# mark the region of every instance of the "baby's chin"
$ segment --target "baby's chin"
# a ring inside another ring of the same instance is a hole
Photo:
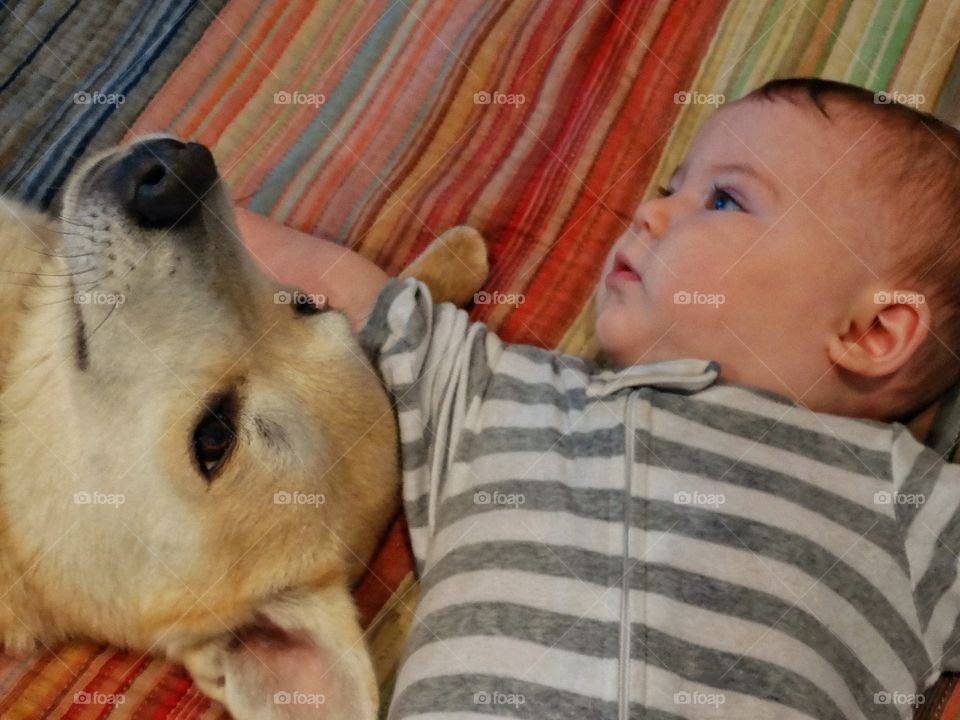
[[[647,340],[648,334],[638,321],[635,310],[632,314],[628,308],[613,303],[598,307],[595,319],[595,337],[598,346],[610,363],[617,367],[626,367],[641,362],[653,362],[649,352],[644,353],[650,344]]]

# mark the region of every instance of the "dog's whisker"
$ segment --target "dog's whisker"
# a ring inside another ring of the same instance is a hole
[[[102,276],[94,280],[83,283],[71,283],[75,287],[84,287],[89,285],[93,285],[113,275],[113,271],[111,270]]]
[[[110,309],[105,317],[98,324],[86,337],[87,342],[89,342],[100,327],[102,327],[107,320],[112,314],[117,307],[121,304],[117,302],[112,304]]]
[[[35,273],[39,276],[60,277],[73,277],[93,271],[99,268],[95,265],[85,269],[73,271],[65,273]]]
[[[61,221],[71,225],[87,228],[93,229],[95,226],[91,224],[69,219],[62,216],[58,216]]]
[[[23,283],[4,280],[0,280],[0,287],[25,287],[43,289],[59,289],[71,287],[71,284],[42,284],[27,282]],[[85,284],[77,284],[76,287],[81,287]]]
[[[71,294],[71,296],[53,301],[49,302],[37,303],[32,303],[26,306],[28,308],[46,307],[69,302],[75,302],[75,298]]]
[[[66,318],[69,316],[73,316],[73,322],[69,324],[70,328],[68,332],[58,338],[58,342],[62,342],[75,335],[79,327],[81,327],[81,322],[76,318],[75,310],[69,308],[66,312],[58,316],[58,321]]]
[[[4,280],[0,281],[0,286],[31,287],[41,289],[83,288],[91,285],[95,285],[101,281],[113,275],[113,271],[108,271],[106,274],[93,280],[81,283],[68,283],[64,284],[50,283],[40,284],[36,282],[18,283]],[[28,275],[37,275],[34,273],[22,273]]]
[[[94,266],[86,269],[64,273],[56,273],[34,272],[14,270],[4,269],[0,268],[0,272],[13,274],[17,274],[38,277],[71,277],[86,273],[98,269]]]
[[[61,235],[75,236],[80,237],[89,237],[88,233],[76,232],[72,232],[61,230],[57,230],[56,232]]]
[[[87,256],[91,255],[95,255],[95,253],[91,252],[75,254],[64,254],[44,252],[40,250],[34,248],[26,247],[25,249],[35,253],[51,257],[68,258],[74,258]]]
[[[75,233],[57,230],[56,233],[66,236],[72,236],[81,237],[96,245],[103,245],[108,247],[112,245],[111,241],[107,240],[99,240],[87,233]]]
[[[19,283],[2,280],[0,283],[0,287],[32,287],[36,288],[41,287],[47,288],[48,287],[52,288],[61,287],[68,287],[68,285],[54,285],[46,286],[48,285],[41,286],[35,283]]]
[[[80,219],[76,217],[67,216],[62,213],[56,215],[56,217],[67,222],[78,223]]]

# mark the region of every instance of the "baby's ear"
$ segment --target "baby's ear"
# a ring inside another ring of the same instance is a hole
[[[931,317],[931,311],[922,294],[913,291],[891,290],[873,292],[860,303],[855,316],[849,319],[847,325],[831,338],[828,347],[828,354],[834,364],[859,375],[867,377],[882,377],[896,372],[906,365],[928,335]]]

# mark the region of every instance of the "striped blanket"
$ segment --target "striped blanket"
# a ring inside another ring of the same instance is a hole
[[[54,202],[66,176],[84,153],[155,131],[171,132],[210,145],[236,202],[290,226],[351,246],[393,274],[406,265],[441,231],[456,224],[473,224],[491,240],[492,273],[485,290],[524,297],[522,303],[477,304],[470,312],[507,339],[596,358],[589,298],[608,247],[623,230],[633,210],[680,161],[699,123],[724,99],[733,100],[771,77],[817,75],[920,98],[921,107],[960,125],[960,2],[945,0],[386,0],[347,2],[335,0],[157,0],[3,0],[0,9],[0,190],[44,207]],[[76,643],[0,663],[0,718],[220,718],[225,712],[202,697],[179,667],[112,648]],[[417,593],[402,517],[398,519],[356,593],[386,699]],[[927,696],[922,717],[958,717],[960,692],[949,677]]]

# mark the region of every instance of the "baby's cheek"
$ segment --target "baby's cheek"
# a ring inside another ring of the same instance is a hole
[[[728,303],[724,294],[714,291],[706,291],[693,286],[681,287],[671,288],[670,295],[661,306],[662,322],[664,329],[670,328],[670,334],[678,346],[682,346],[684,354],[691,356],[699,356],[708,351],[718,332],[722,332],[727,320]]]
[[[663,321],[668,323],[690,317],[692,302],[695,296],[699,291],[697,283],[686,280],[681,276],[677,276],[665,272],[644,287],[653,312]]]

